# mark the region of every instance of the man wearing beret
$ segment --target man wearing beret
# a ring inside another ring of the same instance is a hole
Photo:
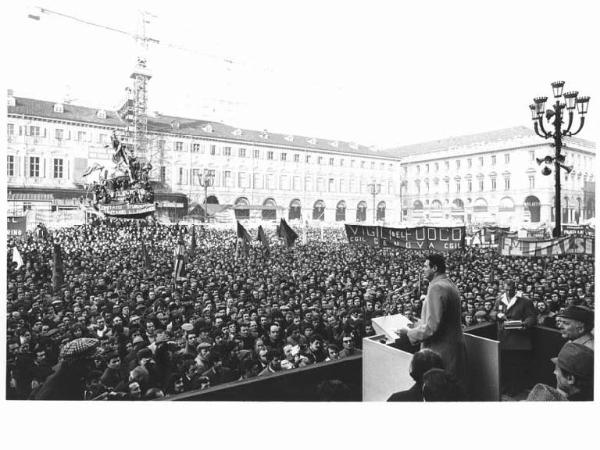
[[[556,389],[541,383],[534,386],[527,398],[528,401],[561,401],[565,400],[574,401],[593,401],[594,357],[594,351],[584,345],[571,342],[567,342],[562,348],[557,357],[552,359],[555,365],[554,373],[557,381]]]
[[[570,342],[581,344],[593,350],[594,348],[594,338],[591,332],[594,326],[594,311],[585,307],[579,306],[568,306],[563,312],[558,315],[557,322],[557,326],[561,332],[562,337],[566,339]]]

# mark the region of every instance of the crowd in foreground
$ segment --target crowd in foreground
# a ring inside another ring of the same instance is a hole
[[[348,244],[343,229],[308,230],[305,243],[303,237],[290,249],[270,235],[270,251],[266,253],[258,241],[247,255],[236,250],[236,231],[196,226],[196,249],[191,251],[191,233],[188,227],[163,225],[156,222],[107,220],[58,230],[42,237],[30,235],[24,242],[9,239],[8,247],[17,246],[25,264],[18,268],[9,255],[7,281],[7,399],[151,399],[358,355],[363,337],[373,335],[372,317],[398,313],[418,319],[428,282],[420,276],[424,255],[411,250],[379,249]],[[447,272],[460,291],[464,327],[495,320],[492,309],[506,279],[514,280],[518,289],[535,303],[538,325],[557,327],[556,318],[570,305],[594,306],[594,258],[586,255],[534,258],[502,257],[492,250],[473,247],[447,254]],[[185,278],[173,279],[173,252],[181,240],[187,249]],[[63,275],[59,282],[52,283],[53,245],[61,247]]]

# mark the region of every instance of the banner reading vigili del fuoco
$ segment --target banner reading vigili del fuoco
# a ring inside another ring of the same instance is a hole
[[[423,250],[450,251],[464,248],[465,242],[465,227],[426,227],[404,228],[394,228],[378,226],[358,225],[350,225],[346,224],[345,227],[348,240],[351,244],[361,242],[374,247],[390,247]]]

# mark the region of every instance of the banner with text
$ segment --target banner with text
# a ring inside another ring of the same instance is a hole
[[[504,236],[501,240],[499,246],[499,251],[502,255],[511,256],[521,256],[534,257],[573,254],[583,254],[594,255],[594,238],[586,237],[570,236],[547,240],[538,240],[534,241],[524,240],[508,236]]]
[[[588,225],[579,225],[575,226],[571,225],[563,225],[562,230],[563,234],[567,236],[573,236],[571,235],[578,236],[591,237],[595,236],[595,232],[594,228],[593,228]]]
[[[378,226],[350,225],[346,224],[345,227],[348,240],[351,243],[362,242],[374,247],[383,247],[404,248],[418,250],[450,251],[464,248],[465,242],[465,227],[435,227],[395,228]]]
[[[7,216],[7,233],[8,237],[12,237],[22,239],[26,237],[26,224],[27,226],[26,216]]]
[[[466,246],[493,247],[497,247],[498,243],[500,240],[501,236],[507,234],[516,236],[517,232],[510,233],[510,227],[499,227],[491,226],[489,227],[484,227],[478,230],[474,230],[471,235],[467,234],[466,239]]]

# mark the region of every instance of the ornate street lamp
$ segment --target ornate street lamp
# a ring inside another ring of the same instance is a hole
[[[376,221],[376,205],[375,207],[376,195],[378,195],[381,191],[381,184],[377,183],[374,182],[367,185],[369,189],[370,193],[373,197],[373,222],[375,225]]]
[[[561,154],[562,146],[562,138],[576,135],[581,131],[584,125],[590,97],[578,97],[578,91],[563,92],[565,81],[558,81],[551,84],[555,101],[551,109],[545,109],[547,97],[534,97],[534,103],[529,106],[536,134],[545,139],[552,138],[555,149],[554,156],[548,155],[543,158],[536,158],[538,165],[545,165],[542,170],[542,174],[546,176],[552,173],[551,165],[554,164],[555,184],[555,227],[553,231],[553,237],[559,237],[561,233],[561,187],[560,172],[562,168],[569,174],[574,167],[565,165],[565,156]],[[574,117],[574,111],[576,106],[580,117],[580,123],[577,131],[571,133]],[[565,108],[568,112],[568,123],[565,129],[562,129]],[[544,120],[553,127],[553,131],[545,131]],[[561,97],[565,99],[561,103]]]
[[[205,168],[202,174],[199,175],[199,182],[200,186],[204,187],[205,194],[204,203],[204,222],[206,223],[208,222],[207,203],[207,195],[208,187],[214,185],[215,170]]]

